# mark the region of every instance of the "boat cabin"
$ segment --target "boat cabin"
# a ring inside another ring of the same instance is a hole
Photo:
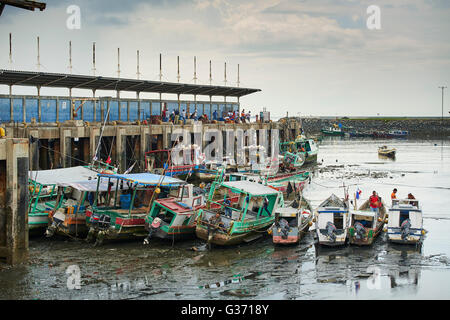
[[[48,223],[48,214],[54,209],[58,191],[57,184],[75,182],[78,180],[95,180],[97,176],[97,172],[88,168],[81,166],[76,167],[66,168],[48,170],[34,171],[29,171],[29,194],[28,213],[29,219],[28,221],[30,230],[36,228],[47,227]],[[65,187],[61,192],[68,194],[72,192],[71,187]]]
[[[415,199],[393,199],[392,207],[389,210],[388,224],[387,228],[388,236],[388,240],[391,241],[401,243],[415,243],[421,241],[423,234],[424,236],[423,221],[423,215],[419,204],[419,200]]]
[[[316,230],[318,238],[320,244],[331,245],[343,245],[346,241],[349,222],[348,211],[349,213],[348,205],[342,200],[333,194],[316,209]]]

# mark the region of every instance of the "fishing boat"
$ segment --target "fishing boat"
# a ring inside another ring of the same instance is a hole
[[[395,157],[396,153],[396,149],[394,148],[388,148],[387,146],[383,146],[378,148],[378,154],[381,156],[387,157],[391,157],[391,158]]]
[[[344,136],[345,134],[345,133],[341,128],[334,126],[333,127],[325,128],[321,129],[321,131],[324,135],[335,136]]]
[[[105,240],[117,240],[136,239],[145,237],[149,234],[145,229],[145,219],[149,212],[153,201],[158,197],[163,198],[169,196],[172,190],[185,182],[176,178],[148,173],[138,173],[134,174],[98,174],[98,184],[96,193],[94,199],[94,203],[91,210],[86,210],[86,224],[89,229],[87,240],[89,243],[95,239],[95,243],[99,245]],[[101,192],[100,185],[105,178],[108,182],[108,186],[113,180],[115,188],[109,187],[105,197],[101,197]]]
[[[390,130],[387,135],[392,138],[407,138],[408,134],[409,136],[409,131],[403,130],[393,129],[395,130]]]
[[[222,161],[212,160],[210,161],[205,161],[203,164],[199,165],[195,172],[196,177],[201,181],[209,181],[214,180],[219,170],[226,167],[226,162]]]
[[[349,240],[349,244],[360,245],[371,245],[383,229],[384,224],[387,217],[387,211],[382,200],[381,205],[376,213],[370,209],[370,200],[368,200],[363,203],[359,209],[351,212],[350,215]]]
[[[420,245],[424,240],[426,232],[423,226],[423,217],[421,208],[417,199],[392,199],[392,206],[389,210],[389,214],[387,226],[387,238],[389,242],[401,244],[416,244]]]
[[[298,191],[302,191],[308,180],[310,180],[310,172],[306,171],[302,171],[300,172],[296,172],[284,173],[273,175],[268,175],[264,176],[255,174],[247,173],[227,173],[225,179],[228,181],[247,181],[256,182],[265,185],[271,186],[277,190],[282,192],[285,197],[288,197]]]
[[[144,240],[144,244],[148,244],[151,237],[165,239],[178,240],[193,237],[195,236],[195,224],[196,212],[200,209],[205,207],[206,200],[205,195],[206,191],[199,188],[195,188],[192,184],[178,186],[178,193],[176,197],[171,197],[160,199],[154,201],[149,215],[145,219],[145,228],[148,232],[148,237]]]
[[[329,246],[341,246],[346,244],[349,224],[349,209],[348,202],[339,198],[334,194],[333,194],[318,206],[315,212],[315,225],[317,241],[320,245]]]
[[[281,192],[278,191],[271,187],[257,183],[248,181],[232,181],[224,182],[219,180],[213,182],[210,191],[205,209],[200,209],[198,213],[196,228],[196,233],[197,237],[211,244],[222,246],[234,245],[255,240],[263,236],[264,232],[274,223],[274,213],[283,200]]]
[[[42,231],[49,226],[49,214],[55,207],[58,187],[56,186],[60,183],[69,182],[75,182],[79,180],[83,180],[96,179],[97,172],[88,168],[81,166],[76,166],[78,167],[55,169],[50,170],[30,171],[29,174],[29,192],[28,215],[28,223],[30,233],[37,233]],[[65,188],[62,192],[67,194],[73,191],[69,188]]]
[[[285,152],[282,159],[282,168],[286,171],[290,171],[290,172],[299,170],[303,165],[305,162],[305,154],[301,153],[297,153]]]
[[[273,242],[275,244],[298,244],[308,231],[310,226],[312,225],[313,211],[309,202],[305,198],[301,197],[300,202],[296,201],[290,206],[280,207],[275,210],[275,221],[271,230]]]
[[[301,167],[301,165],[306,164],[316,163],[318,154],[318,147],[316,142],[312,139],[307,139],[304,135],[300,135],[293,141],[280,142],[280,153],[283,157],[288,153],[299,155],[302,157],[295,159],[294,163],[297,167]],[[303,163],[300,161],[303,160]]]
[[[200,164],[204,161],[204,155],[200,153],[198,145],[191,145],[188,147],[181,146],[170,149],[150,151],[145,153],[145,168],[147,172],[157,174],[163,174],[170,177],[178,177],[182,178],[192,174],[199,169]],[[173,159],[174,154],[180,155],[180,159]],[[180,164],[176,163],[180,161]]]
[[[57,193],[56,204],[49,214],[49,225],[46,231],[46,236],[51,237],[56,234],[62,236],[66,236],[71,238],[86,237],[88,230],[86,223],[86,210],[92,211],[93,200],[97,187],[100,193],[99,197],[106,197],[107,192],[115,189],[116,180],[109,183],[104,179],[99,186],[96,178],[95,180],[90,180],[74,182],[57,183]],[[127,189],[127,185],[123,185],[123,189]],[[70,192],[66,192],[63,190],[70,190]]]

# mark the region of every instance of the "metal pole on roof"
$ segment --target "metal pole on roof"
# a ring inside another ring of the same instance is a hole
[[[226,75],[227,77],[226,67],[226,63],[225,61],[224,74],[224,83],[226,87],[227,82],[227,78]]]
[[[160,69],[159,77],[159,81],[162,81],[162,55],[160,52],[159,57],[159,71]],[[162,92],[159,93],[160,106],[162,109]]]
[[[118,68],[117,70],[118,78],[120,78],[120,48],[117,48],[117,57],[118,65],[117,63]]]
[[[212,72],[211,59],[209,62],[209,82],[211,86],[212,84]]]
[[[93,71],[94,77],[96,72],[95,63],[95,42],[93,42],[93,69],[92,69]]]
[[[9,63],[12,64],[12,33],[9,33]]]
[[[69,42],[69,71],[71,75],[72,73],[72,44],[70,40]]]
[[[159,71],[160,69],[159,77],[159,81],[162,81],[162,55],[160,52],[159,59]]]
[[[40,63],[40,44],[39,35],[37,38],[37,66],[38,72],[40,72],[40,68],[41,64]]]
[[[137,79],[141,78],[140,77],[139,64],[139,50],[137,50]]]
[[[237,76],[237,87],[239,87],[240,83],[240,66],[238,63]]]
[[[196,65],[196,56],[194,56],[194,76],[193,81],[194,79],[194,84],[198,83],[197,82],[197,78]]]
[[[177,81],[179,84],[180,80],[180,67],[179,60],[179,56],[177,56]]]
[[[194,76],[193,81],[194,79],[194,84],[197,84],[197,79],[196,64],[196,56],[194,56]],[[195,110],[197,110],[196,98],[196,94],[194,94],[194,100],[195,106]]]

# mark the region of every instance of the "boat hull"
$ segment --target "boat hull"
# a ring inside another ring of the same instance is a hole
[[[293,229],[288,235],[286,238],[283,238],[279,232],[275,229],[273,231],[272,235],[273,243],[279,245],[283,245],[298,244],[304,237],[309,230],[309,224],[307,227],[302,230],[300,230],[297,228],[293,228]]]
[[[230,246],[240,244],[246,242],[254,237],[266,234],[266,230],[273,224],[270,222],[265,224],[254,230],[243,233],[233,234],[229,234],[219,231],[215,232],[212,238],[209,243],[220,246]],[[206,227],[202,225],[197,225],[195,232],[197,237],[208,242],[208,231]]]

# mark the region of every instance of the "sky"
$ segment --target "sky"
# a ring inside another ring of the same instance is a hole
[[[0,69],[37,71],[37,36],[40,37],[40,70],[46,72],[69,73],[69,41],[72,41],[72,54],[73,74],[92,74],[92,43],[96,42],[96,75],[117,77],[117,48],[120,48],[120,76],[124,78],[136,78],[136,51],[140,52],[140,79],[159,80],[159,54],[162,53],[163,81],[177,82],[177,56],[180,57],[180,82],[193,83],[193,58],[197,57],[197,83],[209,84],[209,60],[212,61],[213,85],[224,85],[224,64],[227,64],[227,86],[236,86],[238,63],[240,67],[240,86],[263,90],[240,99],[241,106],[255,113],[265,108],[275,117],[286,115],[297,116],[441,116],[441,85],[450,87],[450,0],[255,0],[95,0],[46,0],[47,7],[43,12],[6,7],[0,19]],[[80,8],[80,29],[69,29],[66,23],[74,17],[66,11],[71,4]],[[368,29],[367,22],[373,15],[367,8],[374,5],[380,8],[380,29]],[[41,95],[68,95],[67,90],[42,88]],[[36,88],[14,87],[13,94],[36,94]],[[444,111],[447,116],[450,109],[450,92],[447,88]],[[12,64],[9,60],[9,33],[12,33]],[[73,95],[91,96],[91,91],[78,90]],[[0,94],[7,94],[10,90],[5,86],[0,86]],[[96,95],[115,95],[107,90]],[[122,93],[121,96],[135,97],[135,93]],[[141,94],[141,99],[154,96]],[[193,96],[181,97],[193,100]]]

